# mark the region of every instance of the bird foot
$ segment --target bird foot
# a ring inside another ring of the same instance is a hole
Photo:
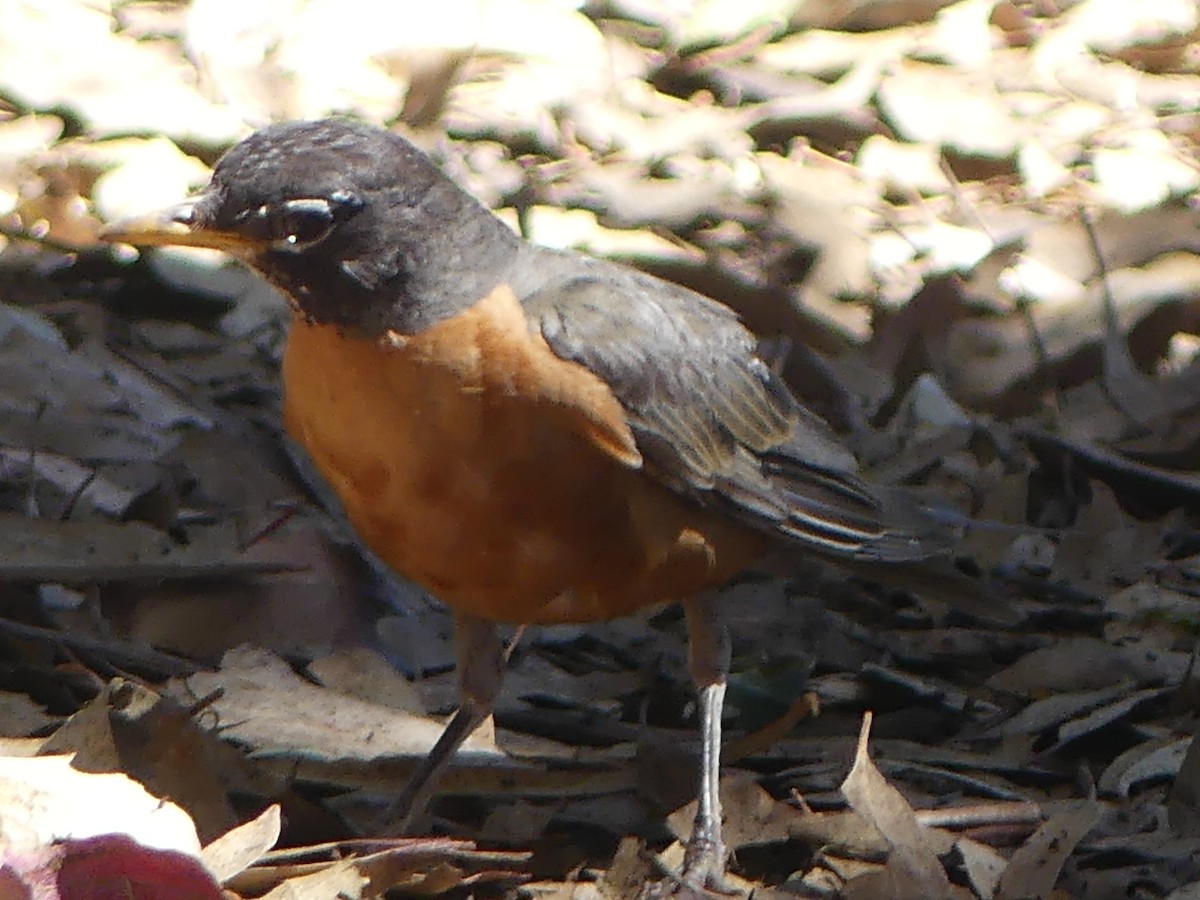
[[[719,836],[712,834],[698,820],[685,849],[684,860],[679,878],[680,882],[695,890],[728,896],[730,892],[724,880],[726,857],[725,847]]]
[[[726,855],[723,843],[698,827],[686,846],[683,864],[678,874],[671,874],[659,880],[646,884],[639,895],[637,900],[726,900],[741,894],[727,885],[724,878]]]
[[[638,900],[727,900],[731,898],[744,896],[740,892],[731,890],[724,886],[723,879],[718,878],[716,885],[706,878],[704,882],[694,881],[682,874],[671,875],[656,881],[647,883],[638,895]]]

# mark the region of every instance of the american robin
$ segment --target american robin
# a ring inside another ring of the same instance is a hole
[[[105,238],[140,245],[176,244],[219,248],[248,263],[288,297],[294,314],[283,367],[286,425],[335,489],[362,540],[390,565],[443,600],[455,613],[461,706],[403,793],[399,806],[410,817],[426,805],[436,779],[467,735],[489,715],[500,687],[505,656],[496,623],[590,623],[665,601],[681,601],[689,627],[689,667],[699,693],[702,745],[698,811],[682,875],[688,884],[716,883],[724,870],[718,779],[721,714],[729,656],[727,636],[715,613],[711,593],[774,545],[787,544],[828,557],[882,563],[918,561],[944,552],[946,535],[931,517],[860,477],[853,457],[823,421],[803,407],[756,351],[756,340],[727,306],[622,265],[526,243],[399,135],[355,121],[334,119],[272,125],[227,151],[204,191],[173,209],[113,225]]]

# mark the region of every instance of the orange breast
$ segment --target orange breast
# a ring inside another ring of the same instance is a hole
[[[294,321],[284,363],[286,423],[341,498],[351,521],[365,543],[402,575],[418,583],[458,611],[493,620],[528,623],[579,622],[615,617],[652,603],[682,598],[728,579],[761,552],[765,539],[666,490],[640,471],[641,460],[620,406],[605,384],[581,366],[560,360],[525,325],[524,315],[510,291],[498,290],[468,312],[414,337],[394,336],[382,343],[342,335],[333,327]]]

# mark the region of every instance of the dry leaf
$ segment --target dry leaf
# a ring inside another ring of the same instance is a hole
[[[889,784],[870,759],[867,746],[872,716],[868,713],[864,715],[853,767],[840,789],[853,809],[880,832],[891,847],[885,874],[871,875],[872,890],[886,890],[874,896],[893,898],[897,900],[920,900],[931,897],[945,897],[951,894],[950,882],[925,831],[917,822],[911,807],[897,789]]]
[[[280,836],[281,818],[279,805],[272,804],[255,819],[237,826],[206,845],[201,852],[201,858],[207,868],[217,880],[223,883],[240,873],[257,861],[276,844]]]
[[[104,834],[96,837],[64,840],[31,852],[13,852],[11,848],[0,846],[0,869],[4,874],[4,896],[16,900],[94,900],[111,896],[139,900],[224,900],[225,896],[217,884],[196,859],[183,853],[146,847],[121,834]]]
[[[364,890],[369,880],[359,872],[353,861],[349,860],[326,867],[316,873],[296,877],[283,882],[263,896],[263,900],[328,900],[335,897],[339,900],[357,900],[365,896]],[[376,897],[381,895],[374,892],[369,896]]]
[[[0,757],[0,845],[11,849],[34,850],[62,839],[124,834],[146,848],[177,851],[199,858],[201,847],[192,821],[179,806],[148,793],[142,786],[122,773],[86,773],[72,768],[70,756],[47,756],[36,758]]]
[[[1086,800],[1049,818],[1028,841],[1014,853],[1000,879],[994,900],[1024,900],[1028,898],[1050,898],[1066,858],[1100,819],[1100,809],[1094,800]]]

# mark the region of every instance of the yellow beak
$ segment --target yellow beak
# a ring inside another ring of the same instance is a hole
[[[224,230],[196,224],[194,211],[204,195],[198,195],[171,207],[152,213],[129,217],[106,225],[98,234],[101,240],[138,246],[185,246],[218,249],[240,256],[258,247],[256,242],[232,230]]]

